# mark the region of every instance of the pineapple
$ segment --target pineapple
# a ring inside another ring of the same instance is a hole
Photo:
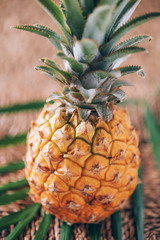
[[[140,66],[118,67],[129,55],[146,49],[136,46],[151,37],[144,35],[135,37],[119,43],[120,38],[136,26],[144,22],[159,16],[159,13],[150,13],[128,21],[140,1],[136,0],[85,0],[63,0],[60,8],[52,0],[38,0],[38,2],[50,16],[54,19],[61,29],[61,35],[42,25],[20,25],[15,28],[36,33],[45,37],[58,49],[57,55],[64,61],[65,70],[53,61],[43,57],[42,62],[46,65],[35,67],[51,77],[60,84],[62,90],[51,94],[37,120],[33,122],[27,140],[27,153],[25,159],[25,171],[30,187],[30,195],[33,201],[41,203],[48,212],[69,223],[93,223],[101,221],[114,212],[123,207],[133,192],[138,182],[138,170],[140,163],[140,152],[138,148],[138,134],[132,125],[127,111],[116,106],[116,104],[123,101],[126,95],[120,87],[132,85],[120,78],[131,73],[136,73],[142,76],[145,74]]]

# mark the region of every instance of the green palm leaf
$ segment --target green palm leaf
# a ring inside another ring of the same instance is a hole
[[[111,220],[112,234],[114,238],[114,240],[121,240],[123,239],[122,228],[122,221],[121,212],[120,210],[111,215]]]
[[[6,216],[1,217],[0,220],[0,230],[2,230],[10,226],[10,225],[15,224],[20,221],[26,218],[30,213],[31,210],[35,208],[35,204],[31,204],[33,205],[30,205],[16,212],[13,212]]]
[[[73,227],[68,225],[67,223],[63,222],[61,227],[60,236],[60,240],[71,240],[72,238]]]
[[[26,217],[18,223],[11,233],[6,237],[6,240],[12,240],[17,239],[17,238],[20,234],[25,228],[27,224],[29,224],[32,219],[36,214],[40,207],[40,204],[34,204],[32,209],[30,209],[29,213],[28,211],[28,216]]]
[[[43,216],[38,229],[36,232],[34,239],[35,240],[44,240],[46,237],[46,235],[49,229],[50,223],[51,225],[52,215],[50,214],[46,214],[46,211],[44,214],[44,216]]]
[[[4,138],[0,139],[0,148],[9,146],[10,145],[15,145],[19,144],[24,143],[26,142],[26,138],[27,134],[25,133],[21,134],[18,134],[14,136],[5,136]]]
[[[144,240],[144,210],[143,193],[143,188],[142,183],[141,183],[137,185],[136,189],[133,194],[131,198],[132,198],[133,208],[134,215],[135,219],[136,230],[137,236],[137,240]],[[139,177],[141,181],[142,179],[142,170],[140,166],[139,171]]]
[[[3,107],[0,108],[0,114],[9,113],[13,113],[21,111],[25,111],[36,110],[43,108],[43,107],[45,103],[44,101],[32,101],[34,102],[21,103],[7,106]]]
[[[153,113],[149,107],[148,106],[144,117],[144,119],[147,130],[149,134],[149,138],[151,143],[152,148],[154,157],[156,162],[158,168],[160,174],[160,149],[159,145],[160,141],[160,128],[156,119]]]
[[[23,180],[19,180],[14,182],[10,182],[4,185],[0,186],[0,194],[7,191],[16,189],[21,188],[27,186],[28,186],[28,181],[25,179],[21,179]]]
[[[100,240],[101,238],[101,223],[97,224],[89,224],[89,239],[92,240]]]
[[[1,205],[6,205],[16,201],[18,200],[22,200],[26,198],[27,197],[28,197],[27,191],[28,193],[29,189],[30,188],[25,188],[27,189],[20,190],[15,192],[11,194],[5,194],[1,195],[0,200],[0,205],[3,206]]]
[[[24,168],[25,166],[24,161],[22,160],[20,160],[16,162],[12,162],[8,164],[4,165],[3,164],[0,168],[0,174],[5,174],[11,172],[17,171]]]

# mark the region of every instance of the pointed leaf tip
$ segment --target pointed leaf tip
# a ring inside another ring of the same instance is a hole
[[[73,35],[74,35],[79,39],[81,39],[83,30],[85,23],[84,17],[83,17],[80,5],[78,0],[64,0],[62,1],[65,8],[65,12],[67,17],[67,22],[71,30]]]
[[[92,39],[97,42],[98,45],[100,46],[103,42],[105,38],[105,34],[107,29],[109,26],[111,21],[111,17],[113,12],[113,6],[105,5],[104,5],[96,8],[95,9],[89,16],[85,25],[83,34],[83,38],[88,38]]]

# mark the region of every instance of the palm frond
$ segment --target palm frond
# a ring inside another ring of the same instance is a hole
[[[21,134],[18,134],[14,136],[5,136],[5,137],[0,139],[0,148],[9,146],[10,145],[17,145],[23,143],[27,142],[26,141],[26,138],[27,134],[25,133]]]
[[[71,240],[72,238],[73,227],[68,225],[67,223],[63,222],[61,226],[60,236],[60,240]]]
[[[146,112],[144,116],[144,120],[147,130],[149,134],[149,137],[153,152],[154,158],[156,162],[158,168],[160,174],[160,149],[159,145],[160,141],[160,128],[156,119],[153,113],[149,107],[147,107]]]
[[[0,108],[0,114],[1,114],[8,113],[6,114],[12,113],[24,111],[38,110],[42,108],[43,108],[43,107],[45,103],[44,101],[32,101],[34,102],[21,103],[7,106],[3,107]]]
[[[13,190],[24,187],[28,186],[28,181],[25,179],[21,179],[23,180],[19,180],[14,182],[10,182],[1,186],[0,187],[0,194],[7,191],[12,190]]]
[[[92,240],[97,240],[101,239],[101,223],[97,223],[99,224],[90,224],[89,227],[89,239]]]
[[[138,240],[144,240],[144,210],[143,193],[143,188],[142,183],[141,183],[137,185],[136,189],[133,194],[131,198],[132,200],[133,205],[133,209],[135,221],[137,237]],[[142,179],[142,170],[140,166],[139,171],[139,177],[141,181]]]
[[[43,217],[42,218],[41,223],[40,221],[39,227],[35,234],[34,240],[44,240],[46,237],[46,235],[49,229],[50,223],[51,225],[52,215],[50,214],[46,214],[46,212],[45,212]]]
[[[112,234],[114,238],[114,240],[121,240],[123,239],[122,228],[122,221],[121,212],[120,210],[111,215],[111,220]]]
[[[8,227],[13,224],[15,224],[24,219],[29,215],[30,211],[32,211],[32,209],[36,206],[33,204],[31,205],[30,205],[16,212],[13,212],[6,216],[1,217],[0,220],[0,230],[6,229]]]
[[[19,161],[8,163],[10,164],[2,165],[0,168],[0,174],[8,174],[6,173],[17,171],[24,168],[25,166],[24,161],[22,160],[17,160]]]
[[[29,190],[29,188],[25,188],[27,189],[20,190],[15,192],[11,194],[5,194],[1,195],[0,200],[0,206],[9,204],[18,200],[22,200],[28,197],[28,194],[27,194]]]
[[[6,240],[10,240],[17,239],[17,238],[25,228],[27,224],[31,223],[30,222],[36,214],[38,211],[40,207],[40,204],[35,203],[33,206],[33,208],[29,211],[27,216],[20,221],[13,230],[6,238]]]

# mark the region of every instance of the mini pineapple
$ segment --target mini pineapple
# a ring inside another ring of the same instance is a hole
[[[60,9],[52,0],[38,0],[38,2],[50,16],[54,19],[61,29],[61,35],[44,26],[38,25],[31,26],[25,25],[16,26],[17,29],[21,29],[36,33],[45,37],[58,48],[57,56],[64,60],[65,70],[51,60],[42,58],[42,62],[46,65],[36,67],[37,70],[41,70],[58,82],[62,86],[62,90],[51,95],[36,121],[32,123],[31,129],[27,141],[27,152],[25,160],[26,168],[26,174],[30,187],[30,195],[35,202],[41,203],[48,212],[69,223],[90,223],[99,222],[117,210],[122,208],[133,192],[138,182],[137,174],[140,162],[140,153],[138,147],[138,136],[136,130],[131,124],[128,112],[115,106],[125,98],[125,93],[120,87],[132,85],[121,79],[125,74],[136,73],[142,76],[144,75],[142,68],[138,66],[119,67],[129,54],[143,51],[146,49],[136,46],[151,37],[145,35],[134,37],[119,44],[119,39],[139,24],[159,16],[159,13],[150,13],[128,21],[141,0],[88,0],[84,1],[78,0],[63,0]]]

